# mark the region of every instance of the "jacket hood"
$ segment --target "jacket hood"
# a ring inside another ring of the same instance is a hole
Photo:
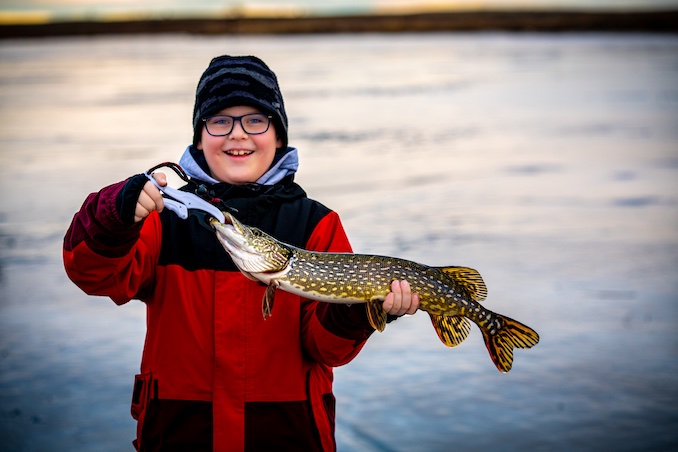
[[[288,146],[284,152],[277,152],[270,168],[255,183],[259,185],[274,185],[282,180],[286,177],[295,174],[299,165],[298,152],[297,148]],[[192,145],[188,145],[180,159],[179,164],[189,176],[193,179],[212,184],[219,184],[220,182],[212,177],[203,152]]]

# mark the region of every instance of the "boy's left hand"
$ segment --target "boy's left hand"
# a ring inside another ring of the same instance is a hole
[[[392,281],[391,288],[391,292],[386,297],[382,305],[383,309],[390,315],[401,316],[407,314],[412,315],[418,310],[420,298],[418,294],[412,294],[409,283],[405,280],[401,281]]]

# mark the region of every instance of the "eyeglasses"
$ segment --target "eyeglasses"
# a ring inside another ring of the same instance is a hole
[[[269,129],[272,116],[268,116],[260,113],[253,113],[240,116],[217,115],[201,119],[205,124],[207,132],[213,136],[224,136],[230,134],[234,127],[235,121],[240,122],[242,129],[248,134],[263,134]]]

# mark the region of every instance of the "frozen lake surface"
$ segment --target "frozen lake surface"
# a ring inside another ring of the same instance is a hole
[[[259,55],[278,73],[290,119],[290,142],[301,149],[299,180],[311,196],[340,212],[356,252],[392,255],[432,265],[464,265],[479,269],[489,289],[486,307],[528,324],[541,334],[538,347],[517,351],[512,372],[500,375],[491,363],[476,327],[460,347],[448,349],[439,342],[425,312],[393,323],[384,334],[375,334],[355,361],[335,371],[339,451],[677,450],[678,444],[678,36],[615,34],[489,34],[485,33],[260,37],[149,36],[0,41],[0,450],[130,451],[136,425],[129,414],[133,376],[138,370],[145,329],[144,306],[137,301],[118,308],[109,300],[86,296],[67,280],[61,264],[61,241],[72,216],[89,192],[178,157],[190,140],[194,86],[211,57],[225,53]]]

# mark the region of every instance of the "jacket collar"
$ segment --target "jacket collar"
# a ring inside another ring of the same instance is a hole
[[[287,147],[284,152],[277,152],[270,168],[263,176],[255,182],[259,185],[274,185],[287,177],[296,173],[299,163],[297,147]],[[194,179],[211,184],[219,184],[220,182],[212,177],[209,173],[209,168],[203,153],[192,145],[188,145],[180,159],[179,163],[189,176]]]

